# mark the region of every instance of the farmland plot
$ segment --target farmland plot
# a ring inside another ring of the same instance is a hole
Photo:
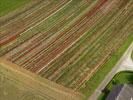
[[[18,8],[19,7],[24,5],[30,1],[32,0],[18,0],[20,1],[16,0],[1,0],[0,3],[0,17],[5,15],[10,12]]]
[[[24,16],[26,17],[20,18],[19,19],[8,24],[3,27],[1,28],[3,29],[0,29],[5,31],[1,31],[0,40],[1,38],[0,45],[8,44],[7,43],[17,38],[20,34],[21,33],[23,32],[38,22],[44,19],[45,17],[46,19],[49,15],[57,10],[67,2],[69,0],[57,0],[56,2],[54,1],[52,2],[51,0],[51,4],[49,1],[48,3],[44,5],[45,6],[39,9],[34,12],[33,12],[30,14]],[[48,8],[50,7],[51,9]],[[45,13],[43,12],[46,11]]]
[[[0,36],[0,46],[1,44],[0,52],[0,56],[7,60],[12,62],[32,72],[37,74],[42,77],[76,91],[81,92],[80,88],[84,86],[84,83],[92,77],[101,67],[103,65],[107,62],[116,51],[121,47],[125,40],[127,40],[129,36],[133,34],[133,27],[132,29],[133,21],[132,14],[133,6],[133,0],[52,0],[47,2],[44,6],[41,5],[36,8],[33,13],[28,14],[32,9],[23,13],[22,16],[26,15],[22,19],[21,16],[17,16],[13,21],[11,21],[7,24],[3,25],[0,30],[2,30]],[[46,13],[43,13],[45,9]]]

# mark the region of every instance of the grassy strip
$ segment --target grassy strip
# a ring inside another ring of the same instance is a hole
[[[133,61],[133,51],[131,57],[132,59]]]
[[[31,1],[32,0],[0,0],[0,17],[3,16],[12,11],[25,4]]]
[[[103,80],[105,77],[115,65],[127,49],[129,46],[133,41],[133,34],[130,34],[121,47],[113,54],[112,53],[112,57],[102,66],[101,67],[93,76],[91,79],[86,82],[84,87],[81,87],[79,91],[83,93],[86,97],[86,99],[91,95],[98,86]]]
[[[115,75],[113,79],[111,81],[106,87],[106,90],[109,92],[102,93],[98,99],[99,100],[105,100],[105,99],[110,92],[110,90],[111,92],[114,87],[115,86],[121,84],[133,84],[133,78],[132,80],[133,74],[133,72],[129,71],[123,71],[125,72],[121,72]]]

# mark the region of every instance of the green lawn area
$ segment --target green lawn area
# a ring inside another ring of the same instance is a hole
[[[12,11],[25,4],[31,1],[32,0],[0,0],[0,17],[3,16]]]
[[[99,98],[98,100],[105,100],[110,91],[114,88],[113,87],[119,84],[133,84],[133,72],[128,72],[130,71],[126,72],[128,71],[124,72],[121,72],[115,75],[115,76],[111,81],[106,87],[107,92],[106,93],[102,93]]]
[[[95,90],[98,86],[103,80],[105,77],[111,70],[119,60],[124,53],[132,42],[133,42],[133,34],[130,34],[128,38],[123,44],[112,56],[106,63],[102,66],[101,67],[93,76],[91,79],[86,82],[84,87],[81,87],[79,91],[83,93],[84,95],[85,93],[86,99],[87,100],[87,99]]]

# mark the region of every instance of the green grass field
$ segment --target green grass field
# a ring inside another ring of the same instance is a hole
[[[110,91],[114,88],[113,87],[119,84],[133,84],[133,78],[132,80],[133,75],[133,72],[121,72],[117,74],[111,81],[107,86],[106,89],[109,91]],[[105,100],[105,99],[109,93],[109,92],[106,93],[102,93],[99,98],[99,100]]]
[[[0,0],[0,17],[5,15],[10,12],[18,8],[19,7],[20,7],[27,3],[31,1],[32,0]]]

